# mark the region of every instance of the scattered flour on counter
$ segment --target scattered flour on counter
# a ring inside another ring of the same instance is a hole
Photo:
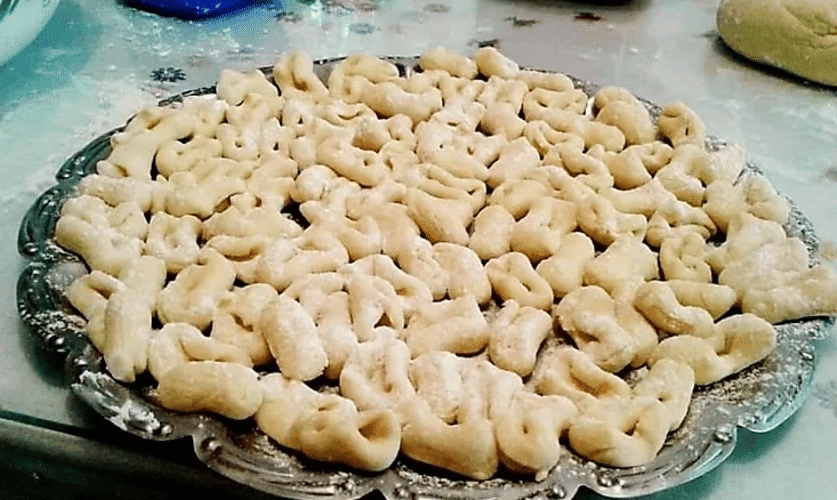
[[[246,25],[245,32],[239,33],[224,24],[230,24],[224,18],[195,21],[184,21],[179,19],[144,15],[147,13],[111,7],[102,7],[101,14],[116,35],[112,38],[116,46],[123,46],[130,66],[136,67],[170,65],[180,64],[186,58],[200,56],[210,58],[216,66],[225,63],[230,55],[241,49],[243,41],[253,37],[251,32],[261,32],[267,21],[246,19],[242,24]],[[269,48],[259,50],[273,55],[276,51]]]
[[[819,383],[815,385],[813,392],[814,397],[822,408],[833,412],[836,417],[837,415],[837,380],[832,380],[827,383]]]
[[[65,160],[81,149],[93,139],[124,123],[136,110],[155,102],[155,98],[142,89],[139,81],[130,77],[110,80],[98,80],[86,75],[74,75],[67,87],[34,96],[29,100],[16,103],[15,107],[0,117],[0,144],[4,144],[4,163],[13,166],[13,172],[9,177],[9,184],[0,190],[1,213],[16,212],[30,205],[36,197],[55,183],[54,175]],[[27,139],[13,147],[9,147],[22,138]]]
[[[822,135],[832,138],[837,134],[837,104],[830,102],[824,102],[818,106],[812,106],[807,104],[803,104],[797,100],[789,100],[786,102],[778,102],[770,109],[784,121],[792,121],[809,124],[816,123],[815,129],[820,131]]]

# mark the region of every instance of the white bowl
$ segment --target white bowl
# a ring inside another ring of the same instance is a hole
[[[34,39],[52,17],[60,0],[0,0],[0,67],[13,57]]]

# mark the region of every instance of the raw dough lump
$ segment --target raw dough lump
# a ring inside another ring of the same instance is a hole
[[[717,14],[717,26],[722,39],[734,50],[747,58],[776,67],[810,80],[829,85],[837,85],[837,3],[830,0],[723,0],[720,5]]]

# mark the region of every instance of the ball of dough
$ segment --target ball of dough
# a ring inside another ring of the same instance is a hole
[[[832,0],[722,0],[717,13],[717,26],[722,39],[735,51],[750,59],[776,67],[810,80],[829,85],[837,85],[837,4]]]

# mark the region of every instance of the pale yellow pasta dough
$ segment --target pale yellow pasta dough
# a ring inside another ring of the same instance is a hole
[[[837,85],[837,4],[828,0],[723,0],[718,7],[717,26],[722,39],[735,51],[753,60],[776,67],[810,80],[829,85]]]
[[[711,384],[765,358],[776,346],[772,322],[837,312],[837,273],[809,260],[802,241],[785,236],[788,207],[765,178],[749,176],[736,183],[744,156],[708,152],[701,119],[682,102],[665,105],[656,124],[640,101],[624,89],[608,87],[590,97],[564,75],[525,70],[493,48],[482,48],[471,59],[442,48],[426,52],[410,75],[400,76],[398,66],[371,55],[349,55],[322,81],[306,53],[287,54],[273,67],[273,81],[260,72],[223,71],[214,96],[187,99],[181,107],[143,109],[113,140],[113,152],[64,204],[56,228],[56,242],[79,255],[91,270],[68,287],[67,299],[87,321],[87,333],[115,379],[131,383],[147,370],[158,383],[154,396],[163,407],[178,411],[216,413],[232,419],[254,418],[259,428],[278,445],[316,460],[372,472],[388,469],[398,454],[473,479],[489,479],[501,469],[543,480],[567,452],[616,468],[652,462],[668,437],[686,418],[694,384]]]

